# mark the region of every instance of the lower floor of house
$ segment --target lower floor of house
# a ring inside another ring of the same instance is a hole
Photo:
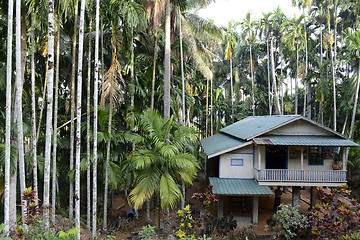
[[[266,224],[266,222],[276,211],[276,207],[282,203],[284,204],[299,205],[302,212],[306,212],[313,206],[316,204],[316,194],[312,190],[315,188],[307,187],[303,188],[295,187],[272,187],[273,194],[258,196],[235,196],[227,195],[217,196],[218,201],[212,210],[213,216],[219,217],[232,215],[237,220],[238,226],[243,227],[254,223],[254,227],[258,234],[266,234],[263,230]]]

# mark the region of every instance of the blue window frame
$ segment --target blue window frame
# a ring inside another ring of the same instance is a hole
[[[237,159],[231,158],[231,166],[243,166],[243,159]]]

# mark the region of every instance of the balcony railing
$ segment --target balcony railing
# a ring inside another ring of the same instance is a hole
[[[268,169],[262,170],[254,169],[254,175],[255,179],[259,181],[272,182],[310,182],[308,183],[317,182],[340,182],[338,183],[346,182],[346,171],[340,170],[298,170],[276,169]]]

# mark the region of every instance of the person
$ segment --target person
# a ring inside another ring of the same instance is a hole
[[[337,159],[335,159],[335,161],[332,165],[333,170],[339,170],[340,169],[340,165]]]

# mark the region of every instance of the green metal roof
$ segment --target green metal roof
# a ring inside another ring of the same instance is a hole
[[[224,128],[219,131],[225,133],[238,138],[245,140],[262,133],[276,127],[301,116],[295,115],[276,115],[272,116],[251,116],[239,121]]]
[[[245,143],[246,142],[236,138],[235,138],[226,134],[219,133],[204,139],[200,140],[201,144],[204,149],[205,153],[209,156],[228,149],[239,146]]]
[[[262,145],[272,145],[295,146],[326,146],[347,147],[356,147],[360,146],[353,141],[334,136],[313,136],[307,135],[305,136],[302,135],[298,136],[266,136],[253,139],[257,144]]]
[[[213,185],[213,194],[218,195],[229,195],[248,196],[271,195],[273,194],[272,190],[267,186],[259,186],[255,180],[253,179],[226,179],[211,177],[209,177],[210,184]]]

